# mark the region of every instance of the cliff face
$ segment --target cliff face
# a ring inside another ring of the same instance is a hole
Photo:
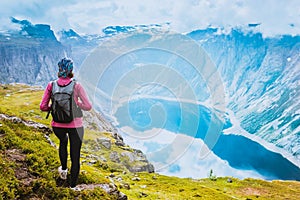
[[[95,140],[93,141],[86,141],[85,150],[93,153],[89,153],[84,159],[88,162],[110,163],[116,167],[115,171],[116,170],[123,170],[133,172],[149,172],[151,173],[155,171],[154,167],[147,159],[145,154],[141,151],[136,149],[132,149],[131,147],[124,143],[122,136],[118,132],[116,128],[100,113],[93,110],[88,112],[84,112],[84,126],[88,132],[100,132],[103,134],[94,134]],[[89,161],[87,160],[92,159]]]
[[[12,22],[21,25],[21,31],[10,31],[0,34],[0,83],[14,83],[12,82],[26,83],[32,85],[44,85],[49,81],[56,77],[57,69],[57,62],[63,57],[68,55],[70,51],[57,40],[53,32],[48,25],[33,25],[26,20],[20,21],[13,18]]]
[[[45,83],[55,78],[57,72],[57,68],[56,66],[58,61],[64,54],[65,50],[63,46],[58,43],[54,43],[51,41],[46,44],[44,43],[32,43],[15,49],[15,44],[9,42],[5,43],[1,42],[0,45],[0,53],[2,58],[4,58],[0,60],[0,77],[1,83],[14,83],[12,82],[27,83],[33,85],[45,85]]]
[[[228,99],[228,109],[232,111],[239,122],[241,127],[249,133],[259,137],[269,143],[273,144],[287,152],[289,157],[295,157],[299,166],[300,151],[299,144],[299,101],[300,97],[299,92],[300,62],[299,56],[300,44],[300,36],[284,35],[265,39],[261,33],[246,32],[241,30],[233,30],[228,34],[218,34],[216,29],[209,29],[201,31],[194,31],[188,35],[194,39],[202,46],[216,64],[223,79]]]

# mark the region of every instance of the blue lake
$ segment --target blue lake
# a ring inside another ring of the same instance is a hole
[[[270,151],[260,144],[245,137],[238,135],[230,135],[218,134],[216,138],[211,141],[207,140],[207,139],[209,127],[217,126],[221,122],[214,118],[210,110],[203,106],[189,103],[182,103],[157,99],[137,99],[139,100],[131,101],[118,109],[115,115],[118,119],[119,127],[128,126],[141,132],[155,128],[165,129],[174,133],[182,133],[193,137],[202,139],[206,143],[216,155],[222,159],[227,161],[231,167],[242,170],[254,170],[268,179],[296,180],[300,180],[300,169],[298,167],[278,153]],[[228,121],[221,127],[226,128],[231,126],[230,121]],[[207,144],[207,141],[212,144]]]

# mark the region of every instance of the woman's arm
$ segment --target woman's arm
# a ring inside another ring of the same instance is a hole
[[[76,83],[75,87],[74,96],[76,104],[83,110],[88,111],[92,109],[92,106],[84,89],[81,85],[82,84]]]
[[[52,87],[52,83],[51,82],[49,83],[48,84],[44,92],[44,94],[42,100],[40,104],[40,110],[45,111],[49,111],[50,109],[49,103],[51,96]]]

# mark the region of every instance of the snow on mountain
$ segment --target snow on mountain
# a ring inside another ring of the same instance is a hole
[[[142,32],[145,31],[150,32],[148,31],[153,31],[155,32],[169,29],[169,23],[164,23],[166,24],[156,24],[144,25],[126,26],[109,26],[103,29],[102,32],[107,36],[111,36],[122,33]]]

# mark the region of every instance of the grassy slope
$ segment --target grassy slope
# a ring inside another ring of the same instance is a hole
[[[216,182],[209,179],[187,179],[165,176],[154,173],[141,173],[133,174],[129,172],[112,162],[98,162],[92,165],[87,162],[83,162],[81,173],[79,179],[79,183],[105,183],[112,181],[118,186],[120,190],[127,195],[129,199],[137,199],[141,198],[146,199],[297,199],[300,195],[300,183],[293,181],[267,181],[251,179],[240,180],[232,178],[234,183],[227,183],[227,178],[217,178]],[[0,199],[5,199],[22,198],[26,199],[36,197],[43,199],[72,199],[77,196],[81,199],[113,199],[114,197],[108,195],[100,189],[88,190],[76,193],[63,186],[59,181],[56,170],[59,165],[58,154],[56,149],[48,144],[42,133],[38,131],[20,124],[15,124],[11,122],[0,120],[0,175]],[[18,85],[12,86],[10,85],[0,86],[0,113],[17,116],[25,120],[30,120],[49,125],[50,121],[45,119],[46,113],[39,112],[39,104],[43,91],[33,89],[23,85]],[[86,130],[85,139],[83,146],[83,159],[88,160],[89,153],[94,154],[93,143],[94,139],[102,136],[109,137],[109,133],[101,133],[90,130]],[[23,180],[17,179],[16,173],[17,169],[24,167],[28,168],[27,176],[31,178],[30,184]],[[12,150],[20,153],[19,157],[13,158],[8,155]],[[101,149],[103,156],[110,153]],[[57,140],[52,133],[51,137],[57,144]],[[118,147],[114,146],[111,148],[118,152]],[[139,180],[132,180],[136,176],[140,178]],[[130,185],[129,189],[123,185]],[[21,155],[25,155],[23,159]]]

